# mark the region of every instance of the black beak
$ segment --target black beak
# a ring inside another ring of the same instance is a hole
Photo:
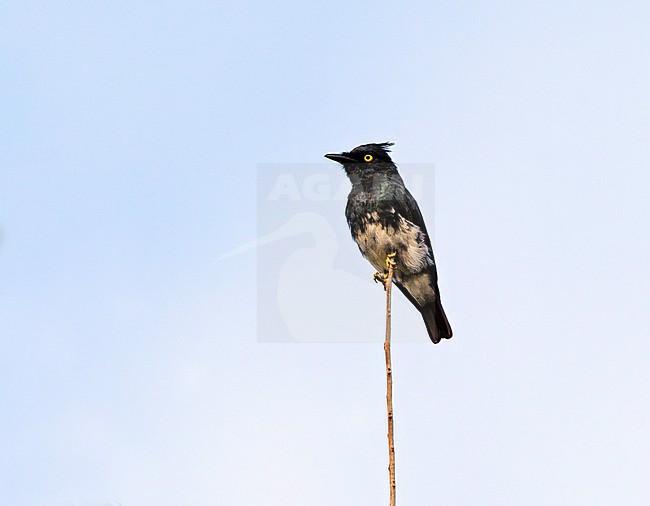
[[[342,153],[340,154],[325,154],[324,156],[329,159],[342,164],[351,163],[356,163],[358,162],[354,159],[348,156],[347,153]]]

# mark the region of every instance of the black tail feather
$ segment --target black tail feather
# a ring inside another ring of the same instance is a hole
[[[439,300],[435,302],[427,305],[420,309],[422,315],[430,338],[434,344],[438,344],[443,339],[450,339],[453,334],[452,330],[441,304]]]

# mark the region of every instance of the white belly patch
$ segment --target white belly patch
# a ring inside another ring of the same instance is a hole
[[[420,272],[433,264],[428,247],[425,241],[425,236],[419,227],[400,216],[397,229],[391,226],[385,227],[379,223],[377,213],[368,214],[365,230],[357,235],[355,239],[362,253],[379,272],[383,272],[387,254],[397,252],[397,278],[401,274],[408,276]]]

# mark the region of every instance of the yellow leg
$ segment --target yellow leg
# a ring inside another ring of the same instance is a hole
[[[387,270],[391,267],[394,269],[396,267],[395,256],[396,258],[396,253],[394,252],[389,254],[388,254],[385,262],[386,270]]]
[[[372,279],[376,282],[381,282],[386,289],[386,282],[388,278],[388,271],[391,266],[394,270],[396,266],[395,258],[397,253],[389,253],[385,261],[385,272],[383,273],[375,272]]]

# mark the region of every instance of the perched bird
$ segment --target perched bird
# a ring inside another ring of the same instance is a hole
[[[380,272],[386,272],[386,262],[394,258],[394,282],[405,296],[422,314],[430,338],[435,345],[442,339],[452,338],[452,330],[442,307],[437,280],[437,271],[430,239],[420,210],[415,200],[406,188],[394,162],[389,155],[391,143],[387,143],[367,144],[339,154],[326,154],[325,157],[341,164],[352,184],[345,212],[350,231],[362,254]]]

